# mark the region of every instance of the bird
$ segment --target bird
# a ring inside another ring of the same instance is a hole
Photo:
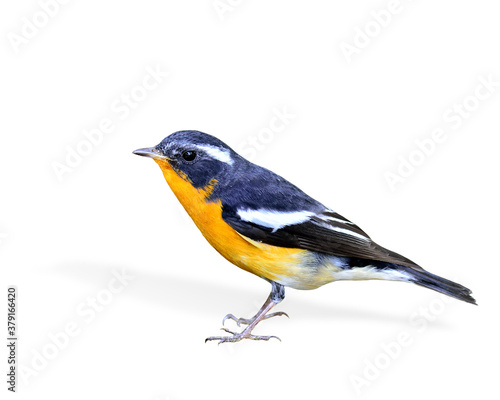
[[[204,341],[237,342],[246,339],[267,341],[278,336],[255,335],[251,332],[260,321],[276,316],[289,316],[284,312],[269,312],[285,298],[285,287],[303,290],[315,289],[331,282],[346,280],[383,280],[408,282],[428,288],[471,304],[477,304],[470,289],[427,271],[409,259],[374,242],[361,228],[332,209],[319,202],[279,175],[247,160],[218,138],[196,130],[185,130],[172,133],[155,146],[134,150],[134,154],[151,158],[158,164],[168,185],[208,242],[226,259],[238,267],[271,283],[271,292],[260,310],[251,318],[238,318],[228,313],[222,320],[224,336],[210,336]],[[226,320],[234,320],[238,326],[247,325],[242,331],[236,332],[223,327]]]

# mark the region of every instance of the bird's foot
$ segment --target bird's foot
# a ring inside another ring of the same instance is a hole
[[[273,307],[281,301],[284,296],[282,286],[276,283],[272,282],[273,290],[264,304],[254,317],[250,319],[238,318],[231,314],[226,315],[223,320],[223,326],[226,319],[231,319],[235,321],[237,325],[244,324],[248,325],[243,331],[239,333],[231,331],[225,328],[221,329],[233,336],[218,336],[208,337],[204,342],[216,340],[219,344],[227,342],[238,342],[243,339],[260,340],[268,341],[272,338],[275,338],[281,341],[277,336],[266,336],[252,335],[251,332],[260,321],[276,316],[284,315],[289,316],[283,312],[277,312],[269,314],[268,313]]]
[[[240,318],[235,317],[233,314],[228,314],[223,318],[222,325],[224,326],[225,321],[229,319],[234,320],[238,326],[241,326],[241,324],[249,325],[253,323],[256,319],[257,316],[254,317],[250,319]],[[262,317],[261,320],[262,320],[277,316],[281,316],[283,315],[289,318],[288,314],[284,312],[273,312],[275,313],[268,314]]]
[[[240,333],[231,331],[225,328],[220,329],[230,334],[233,336],[214,336],[206,338],[205,342],[214,340],[218,341],[218,344],[229,342],[238,342],[244,339],[259,340],[263,340],[267,341],[271,339],[271,338],[275,338],[281,341],[280,337],[274,336],[268,336],[252,335],[249,330],[247,333],[248,328],[244,330],[244,331]],[[240,322],[243,323],[245,322]]]

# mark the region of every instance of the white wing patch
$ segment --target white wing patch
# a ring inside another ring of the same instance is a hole
[[[265,227],[272,228],[274,232],[288,225],[292,225],[302,223],[308,220],[311,216],[316,215],[312,212],[306,211],[281,212],[265,209],[252,210],[248,209],[246,210],[238,210],[237,212],[240,218],[245,221],[260,225]]]
[[[321,219],[327,222],[329,221],[343,223],[343,224],[347,224],[354,225],[352,222],[337,218],[336,218],[332,216],[329,216],[322,214],[318,216]]]
[[[306,211],[280,212],[267,209],[260,209],[254,210],[250,209],[242,210],[241,209],[237,211],[238,216],[244,221],[253,223],[268,228],[272,228],[274,232],[286,226],[299,224],[308,220],[313,216],[318,216],[314,212]],[[365,241],[370,241],[369,237],[353,231],[347,228],[338,227],[327,223],[327,221],[323,218],[324,223],[319,223],[320,226],[339,233],[352,236]],[[340,222],[345,223],[345,221],[337,220]]]
[[[356,232],[354,232],[348,229],[328,225],[328,228],[334,231],[339,232],[344,234],[353,236],[363,240],[367,241],[371,240],[369,238]]]
[[[233,161],[229,152],[230,151],[222,150],[214,146],[206,145],[198,145],[196,147],[204,151],[209,155],[215,159],[222,162],[232,165]]]
[[[369,237],[349,229],[349,225],[355,225],[351,222],[344,221],[333,217],[324,218],[324,215],[319,217],[325,222],[318,222],[319,225],[330,230],[338,232],[343,234],[352,236],[365,241],[372,241]],[[339,222],[345,225],[346,228],[339,227],[328,223],[328,221],[335,222]]]

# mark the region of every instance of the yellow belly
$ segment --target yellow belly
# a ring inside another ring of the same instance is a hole
[[[155,160],[160,166],[164,176],[171,189],[206,239],[227,260],[241,268],[258,276],[300,289],[312,289],[332,281],[332,276],[326,270],[322,271],[310,267],[312,257],[308,251],[274,246],[254,241],[239,234],[222,219],[222,207],[220,201],[206,201],[217,181],[214,181],[202,189],[195,189],[185,176],[179,176],[166,161]]]

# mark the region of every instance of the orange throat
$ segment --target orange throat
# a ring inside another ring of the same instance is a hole
[[[278,281],[300,274],[306,254],[306,250],[277,247],[258,242],[241,235],[228,225],[222,218],[222,205],[220,200],[208,199],[217,183],[216,178],[203,188],[196,189],[185,174],[177,173],[165,160],[155,160],[160,167],[167,182],[177,198],[208,242],[225,258],[242,269],[264,278]]]

